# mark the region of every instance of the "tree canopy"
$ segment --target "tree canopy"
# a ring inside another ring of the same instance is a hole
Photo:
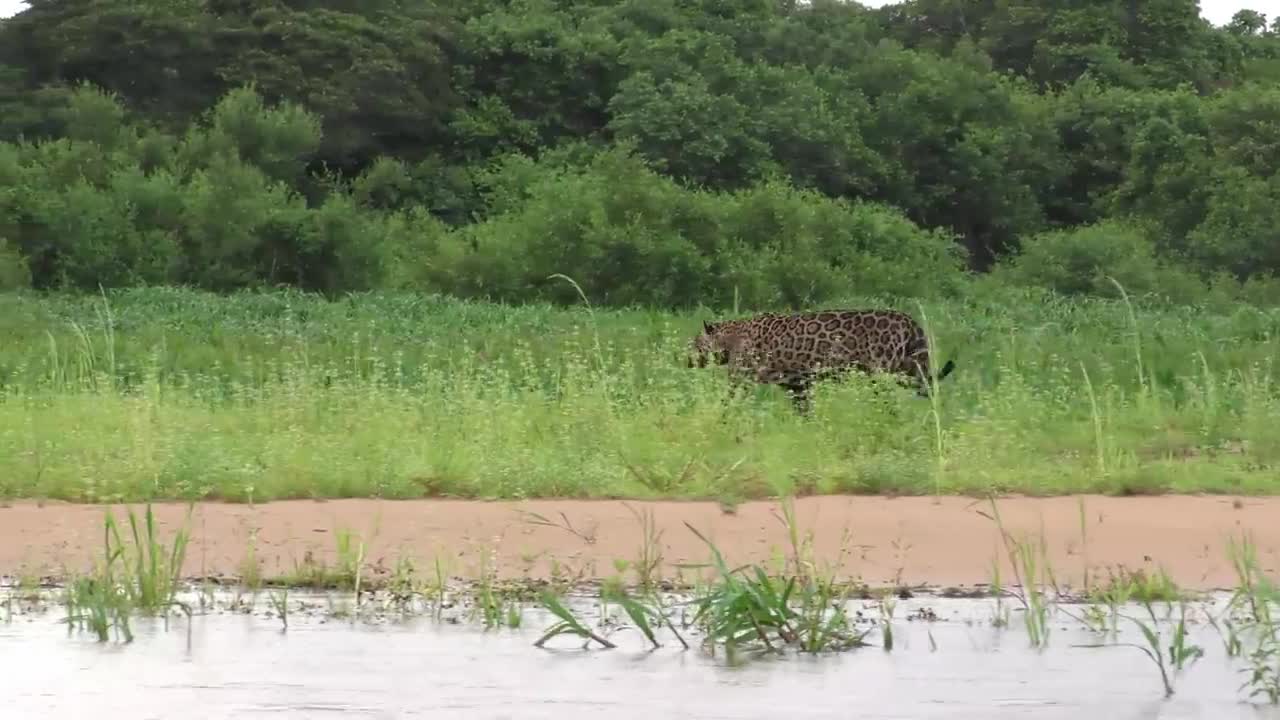
[[[1280,267],[1280,28],[1261,13],[1243,9],[1223,28],[1202,20],[1196,0],[914,0],[874,9],[834,0],[31,0],[29,9],[0,24],[0,284],[69,287],[180,283],[218,289],[282,283],[329,291],[400,285],[503,300],[561,296],[545,276],[566,271],[600,302],[678,304],[722,301],[741,292],[761,305],[815,302],[854,286],[892,293],[948,292],[970,271],[1071,292],[1110,292],[1099,277],[1120,274],[1138,290],[1193,297],[1192,287],[1268,285]]]

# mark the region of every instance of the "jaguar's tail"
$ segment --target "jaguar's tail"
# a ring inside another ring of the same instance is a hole
[[[949,359],[938,373],[937,380],[940,381],[951,373],[955,367],[955,363],[953,360]]]
[[[922,397],[929,397],[932,383],[928,373],[923,371],[922,367],[917,377],[918,383],[918,395]],[[954,371],[956,364],[953,359],[949,359],[938,372],[935,382],[939,383]]]

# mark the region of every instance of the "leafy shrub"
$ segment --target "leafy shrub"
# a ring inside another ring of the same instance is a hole
[[[827,198],[815,192],[800,190],[778,180],[723,198],[718,209],[725,243],[716,284],[718,299],[723,301],[737,290],[742,300],[755,307],[801,307],[852,293],[865,296],[885,294],[927,296],[956,291],[963,276],[959,246],[943,231],[925,231],[914,225],[897,210],[874,203],[851,203]]]
[[[436,246],[439,271],[433,274],[435,289],[467,296],[517,301],[536,298],[565,303],[579,302],[575,288],[548,277],[558,272],[575,278],[593,304],[681,306],[730,302],[735,295],[753,307],[797,306],[820,302],[845,293],[929,294],[955,289],[962,276],[955,244],[944,233],[921,231],[897,212],[878,205],[846,203],[775,180],[738,192],[720,194],[687,189],[656,173],[625,148],[597,153],[586,165],[511,159],[487,179],[493,211],[488,219],[441,240]]]
[[[1158,259],[1150,230],[1138,223],[1110,220],[1068,230],[1047,231],[1024,239],[1021,252],[993,273],[992,281],[1007,280],[1018,284],[1047,287],[1062,294],[1116,296],[1119,292],[1109,278],[1113,278],[1131,294],[1155,293],[1176,300],[1192,300],[1204,293],[1204,285],[1188,272]]]
[[[585,168],[549,167],[531,175],[527,163],[509,163],[510,172],[531,178],[521,198],[510,196],[511,184],[495,183],[495,202],[505,209],[483,222],[463,229],[442,250],[452,265],[452,287],[443,288],[464,295],[517,301],[539,297],[558,302],[578,302],[576,291],[564,283],[546,279],[554,273],[565,273],[579,282],[592,302],[604,304],[692,304],[702,298],[718,236],[708,194],[682,189],[670,180],[657,175],[628,153],[618,151],[599,155]]]
[[[1188,254],[1202,266],[1212,270],[1221,270],[1243,279],[1255,275],[1280,273],[1280,177],[1274,176],[1265,178],[1250,174],[1242,167],[1220,169],[1213,179],[1213,191],[1208,203],[1204,221],[1188,234]]]
[[[0,292],[7,292],[27,288],[31,285],[30,272],[25,259],[11,243],[4,237],[0,235]]]

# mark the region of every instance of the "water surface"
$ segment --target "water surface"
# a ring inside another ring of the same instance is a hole
[[[138,621],[133,644],[98,644],[89,635],[68,635],[58,612],[18,616],[0,627],[0,677],[4,677],[5,718],[49,720],[316,718],[555,718],[559,720],[806,718],[915,719],[1088,718],[1092,720],[1280,718],[1274,707],[1246,704],[1238,688],[1244,678],[1225,656],[1220,638],[1207,626],[1197,626],[1193,639],[1205,648],[1205,657],[1178,677],[1174,699],[1164,700],[1157,669],[1139,650],[1125,647],[1090,649],[1070,645],[1097,641],[1098,636],[1066,620],[1055,624],[1049,649],[1033,652],[1016,613],[1009,629],[992,628],[987,602],[920,598],[899,604],[899,619],[921,606],[931,607],[940,618],[934,622],[898,620],[893,652],[874,647],[819,657],[793,655],[735,663],[672,643],[648,652],[639,634],[626,630],[611,636],[619,649],[582,651],[580,642],[566,638],[541,651],[531,644],[552,621],[542,611],[526,610],[522,628],[491,631],[424,618],[374,623],[294,615],[286,632],[275,618],[231,613],[208,614],[170,623]],[[1136,631],[1126,631],[1121,640],[1138,642]]]

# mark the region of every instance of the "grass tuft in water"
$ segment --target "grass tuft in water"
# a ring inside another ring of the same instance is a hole
[[[105,520],[108,552],[119,551],[119,557],[127,562],[132,555],[132,572],[126,575],[133,605],[136,609],[149,614],[162,614],[175,607],[191,614],[190,608],[176,599],[189,538],[189,526],[192,509],[189,505],[184,526],[176,531],[171,548],[166,552],[166,546],[159,540],[152,506],[147,504],[144,514],[144,526],[140,529],[137,517],[131,508],[127,515],[133,542],[131,547],[123,543],[113,514],[108,513]]]
[[[289,589],[286,586],[278,591],[273,590],[268,593],[269,602],[276,615],[280,619],[282,626],[282,631],[287,631],[288,627],[289,608],[288,607],[288,595]]]
[[[615,644],[597,634],[580,621],[564,603],[561,598],[548,590],[541,594],[540,601],[543,607],[560,620],[550,628],[534,643],[534,647],[543,647],[549,640],[562,635],[573,635],[585,639],[584,648],[593,641],[608,649],[616,648]]]
[[[1228,657],[1243,658],[1248,666],[1240,670],[1247,676],[1239,690],[1249,688],[1249,698],[1265,697],[1272,705],[1280,704],[1280,630],[1273,610],[1280,602],[1280,588],[1260,569],[1256,547],[1251,536],[1247,534],[1238,539],[1232,538],[1228,548],[1229,556],[1237,576],[1237,585],[1220,617],[1209,620],[1223,637],[1225,651]]]
[[[179,609],[190,619],[192,612],[190,606],[176,599],[189,536],[190,507],[184,525],[176,531],[171,549],[161,542],[152,507],[147,504],[141,524],[132,508],[128,510],[131,544],[124,541],[114,515],[109,509],[104,516],[103,555],[91,574],[74,578],[63,595],[69,630],[89,630],[102,642],[109,640],[113,629],[118,639],[129,642],[134,639],[129,618],[136,613],[163,617],[167,625],[169,610]]]
[[[1145,598],[1139,601],[1146,611],[1149,622],[1137,617],[1124,616],[1137,626],[1143,637],[1145,644],[1118,642],[1106,644],[1085,644],[1077,646],[1088,648],[1129,647],[1139,649],[1158,669],[1165,696],[1170,698],[1174,693],[1174,681],[1183,670],[1204,656],[1203,648],[1189,641],[1186,617],[1187,602],[1181,600],[1177,605],[1179,614],[1167,646],[1163,645],[1163,638],[1152,602]],[[1173,604],[1168,602],[1171,610]]]
[[[127,592],[115,579],[110,569],[100,570],[95,576],[85,576],[74,578],[64,592],[65,618],[69,633],[74,630],[91,632],[100,643],[109,641],[114,631],[118,640],[128,643],[134,639],[129,619],[133,611]]]
[[[1050,631],[1050,605],[1044,589],[1056,586],[1049,561],[1046,542],[1042,534],[1037,543],[1028,538],[1016,538],[1004,527],[995,498],[989,498],[993,513],[977,512],[995,523],[1001,535],[1013,573],[1016,588],[1010,591],[1023,606],[1025,627],[1031,646],[1041,650],[1048,646]],[[998,561],[992,565],[998,570]]]
[[[771,576],[759,565],[730,570],[716,545],[690,524],[686,523],[687,527],[709,547],[716,580],[690,602],[695,610],[693,622],[706,631],[705,645],[713,651],[716,645],[724,645],[729,653],[743,648],[776,651],[789,647],[812,653],[848,649],[865,646],[865,632],[856,629],[846,610],[847,591],[838,589],[832,578],[811,573]]]

